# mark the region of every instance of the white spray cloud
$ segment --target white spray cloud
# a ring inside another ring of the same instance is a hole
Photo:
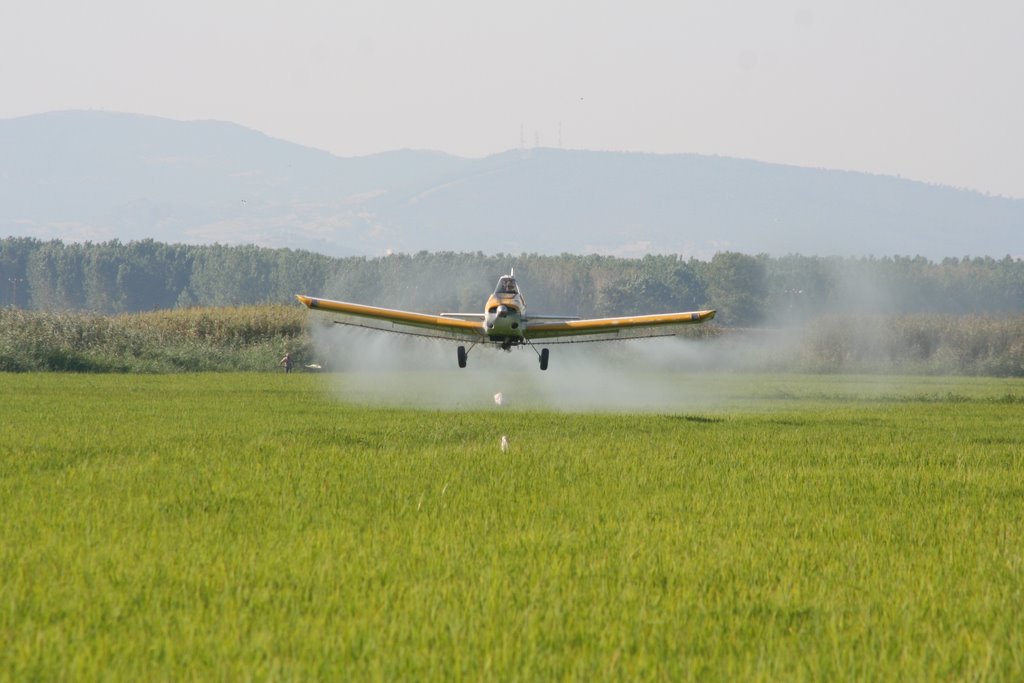
[[[467,369],[457,368],[456,343],[335,325],[314,327],[314,342],[323,365],[333,372],[332,390],[341,401],[360,403],[439,408],[488,409],[498,403],[505,409],[527,410],[675,412],[713,407],[721,398],[708,389],[708,371],[721,372],[732,368],[725,366],[726,355],[715,349],[716,340],[668,338],[616,342],[549,345],[551,358],[548,371],[540,371],[537,353],[530,347],[518,347],[507,353],[484,344],[471,349]]]

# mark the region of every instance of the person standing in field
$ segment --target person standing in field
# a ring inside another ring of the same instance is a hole
[[[286,374],[291,372],[293,366],[293,362],[290,353],[286,352],[284,356],[278,364],[284,366],[285,372]]]

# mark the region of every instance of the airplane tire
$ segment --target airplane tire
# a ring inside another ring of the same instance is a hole
[[[540,368],[543,372],[548,368],[549,355],[549,349],[545,348],[541,350],[540,357]]]
[[[457,351],[458,363],[459,368],[465,368],[467,364],[467,360],[468,356],[465,346],[459,346]]]

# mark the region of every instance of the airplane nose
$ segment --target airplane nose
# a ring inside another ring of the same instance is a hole
[[[508,312],[508,307],[504,305],[500,305],[497,310],[498,315],[502,317],[504,317]]]

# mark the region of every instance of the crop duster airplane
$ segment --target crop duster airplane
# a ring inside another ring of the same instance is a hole
[[[311,309],[337,315],[335,323],[359,327],[468,342],[469,346],[460,345],[457,350],[458,366],[465,369],[469,352],[475,345],[492,345],[508,351],[517,346],[533,346],[538,342],[549,344],[670,336],[678,334],[681,326],[701,323],[715,317],[715,310],[590,319],[581,319],[569,316],[527,315],[525,301],[513,272],[500,278],[482,313],[454,313],[426,314],[298,295],[297,299]],[[541,371],[548,368],[549,350],[543,347],[538,353]]]

